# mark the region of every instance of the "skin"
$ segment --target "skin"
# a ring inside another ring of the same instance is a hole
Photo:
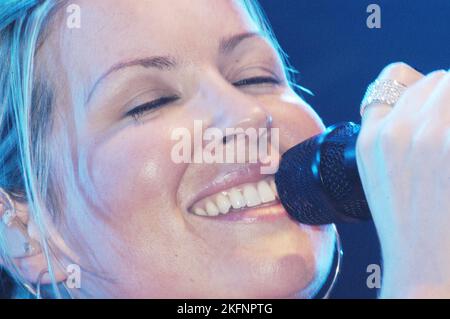
[[[55,231],[62,252],[58,257],[66,263],[75,260],[83,268],[82,287],[76,293],[78,297],[105,297],[150,298],[173,297],[185,298],[264,297],[311,297],[328,272],[333,250],[334,236],[329,227],[312,227],[301,225],[286,217],[270,222],[244,223],[226,223],[190,215],[185,205],[189,198],[214,178],[233,169],[233,165],[174,164],[169,157],[174,142],[170,138],[173,129],[181,127],[192,129],[194,120],[201,120],[209,126],[223,129],[231,127],[267,127],[267,118],[272,117],[272,127],[280,128],[280,153],[305,139],[322,131],[323,125],[318,116],[287,84],[279,58],[267,41],[257,37],[247,38],[226,55],[217,51],[221,38],[257,30],[236,2],[227,0],[163,0],[130,2],[123,0],[73,1],[82,8],[82,29],[66,29],[64,13],[60,13],[53,23],[51,32],[38,53],[38,64],[49,76],[55,91],[57,117],[50,142],[56,145],[61,135],[71,136],[73,162],[86,162],[88,183],[77,184],[86,196],[68,203],[64,214],[65,224]],[[180,60],[181,66],[163,71],[141,66],[129,67],[110,74],[95,86],[97,79],[114,64],[156,55],[171,55]],[[178,94],[180,99],[152,112],[146,112],[138,121],[124,114],[136,106],[163,96]],[[241,87],[233,85],[236,81],[255,76],[277,76],[281,81],[280,85],[264,84]],[[45,266],[41,255],[21,262],[21,267],[33,281]],[[88,194],[95,194],[95,205],[89,205],[90,210],[81,212],[73,208],[84,199],[89,204]],[[54,158],[54,166],[63,173],[62,164]],[[61,270],[57,274],[60,280],[66,278]]]
[[[380,297],[389,298],[448,298],[450,294],[450,257],[449,253],[450,239],[448,228],[450,222],[449,211],[450,203],[448,195],[450,191],[449,177],[449,139],[448,126],[450,122],[449,102],[450,98],[450,75],[446,70],[440,70],[424,75],[404,63],[395,63],[386,67],[378,77],[383,80],[393,79],[408,86],[394,108],[383,104],[369,106],[363,116],[363,123],[357,145],[357,160],[361,178],[380,240],[384,263],[383,284]]]

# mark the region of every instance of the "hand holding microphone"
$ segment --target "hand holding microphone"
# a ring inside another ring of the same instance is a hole
[[[450,75],[444,71],[439,71],[423,76],[407,65],[397,64],[389,67],[382,72],[381,77],[392,79],[405,83],[408,87],[393,108],[383,105],[375,105],[366,109],[357,145],[357,161],[361,179],[380,240],[384,265],[384,273],[382,295],[386,297],[411,296],[430,297],[445,291],[446,297],[450,296],[450,174]]]
[[[388,85],[379,91],[394,90],[386,98],[395,97],[395,89],[402,92],[392,101],[374,98],[375,103],[367,103],[364,108],[361,128],[350,124],[330,129],[324,135],[307,140],[302,147],[297,146],[283,155],[276,178],[277,186],[283,204],[291,215],[301,221],[312,224],[320,224],[345,220],[373,218],[381,242],[383,261],[383,275],[382,297],[421,297],[450,296],[450,74],[444,71],[437,71],[425,76],[405,64],[397,63],[384,68],[377,81]],[[300,176],[307,182],[295,197],[292,189],[301,184]],[[307,197],[302,199],[302,190]]]

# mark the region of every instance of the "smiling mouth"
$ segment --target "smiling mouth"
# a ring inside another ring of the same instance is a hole
[[[245,211],[249,209],[269,207],[279,204],[278,195],[274,180],[274,176],[269,176],[257,182],[238,185],[218,192],[202,199],[193,204],[188,211],[192,214],[204,217],[217,217]]]

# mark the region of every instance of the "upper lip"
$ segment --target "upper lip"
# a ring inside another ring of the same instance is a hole
[[[262,165],[259,162],[254,164],[237,164],[233,165],[233,169],[217,174],[208,181],[204,181],[203,185],[199,191],[190,193],[185,200],[183,205],[185,210],[189,210],[197,201],[219,192],[242,184],[256,182],[271,175],[262,175],[260,171]]]

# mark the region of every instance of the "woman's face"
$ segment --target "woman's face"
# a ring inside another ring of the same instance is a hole
[[[86,173],[79,172],[82,187],[86,197],[95,198],[88,215],[71,210],[64,213],[69,229],[84,248],[78,249],[73,237],[65,236],[69,246],[73,248],[82,267],[109,278],[106,282],[89,274],[82,274],[81,292],[99,297],[203,297],[210,298],[233,297],[280,297],[307,296],[315,291],[328,270],[333,248],[333,238],[329,227],[311,227],[300,225],[289,218],[277,202],[258,206],[252,186],[269,176],[260,174],[260,164],[226,164],[176,163],[170,153],[177,142],[170,137],[175,129],[187,128],[194,137],[194,121],[202,121],[204,129],[211,127],[223,130],[227,128],[279,128],[280,152],[321,131],[323,126],[316,114],[288,87],[278,55],[267,40],[253,33],[258,31],[238,2],[227,0],[145,0],[131,2],[127,0],[71,1],[81,7],[81,28],[69,28],[65,21],[71,16],[62,9],[55,27],[47,39],[38,56],[53,76],[56,94],[55,113],[73,114],[75,126],[55,126],[55,132],[67,130],[76,147],[74,161],[86,162]],[[220,192],[230,195],[230,188],[243,189],[245,182],[249,188],[243,200],[249,207],[217,217],[194,215],[192,206],[200,205],[213,216],[215,211],[203,198],[215,199]],[[135,110],[140,105],[168,96],[159,108]],[[274,78],[281,82],[244,83],[238,81],[256,77]],[[273,152],[272,160],[277,161],[277,152]]]

